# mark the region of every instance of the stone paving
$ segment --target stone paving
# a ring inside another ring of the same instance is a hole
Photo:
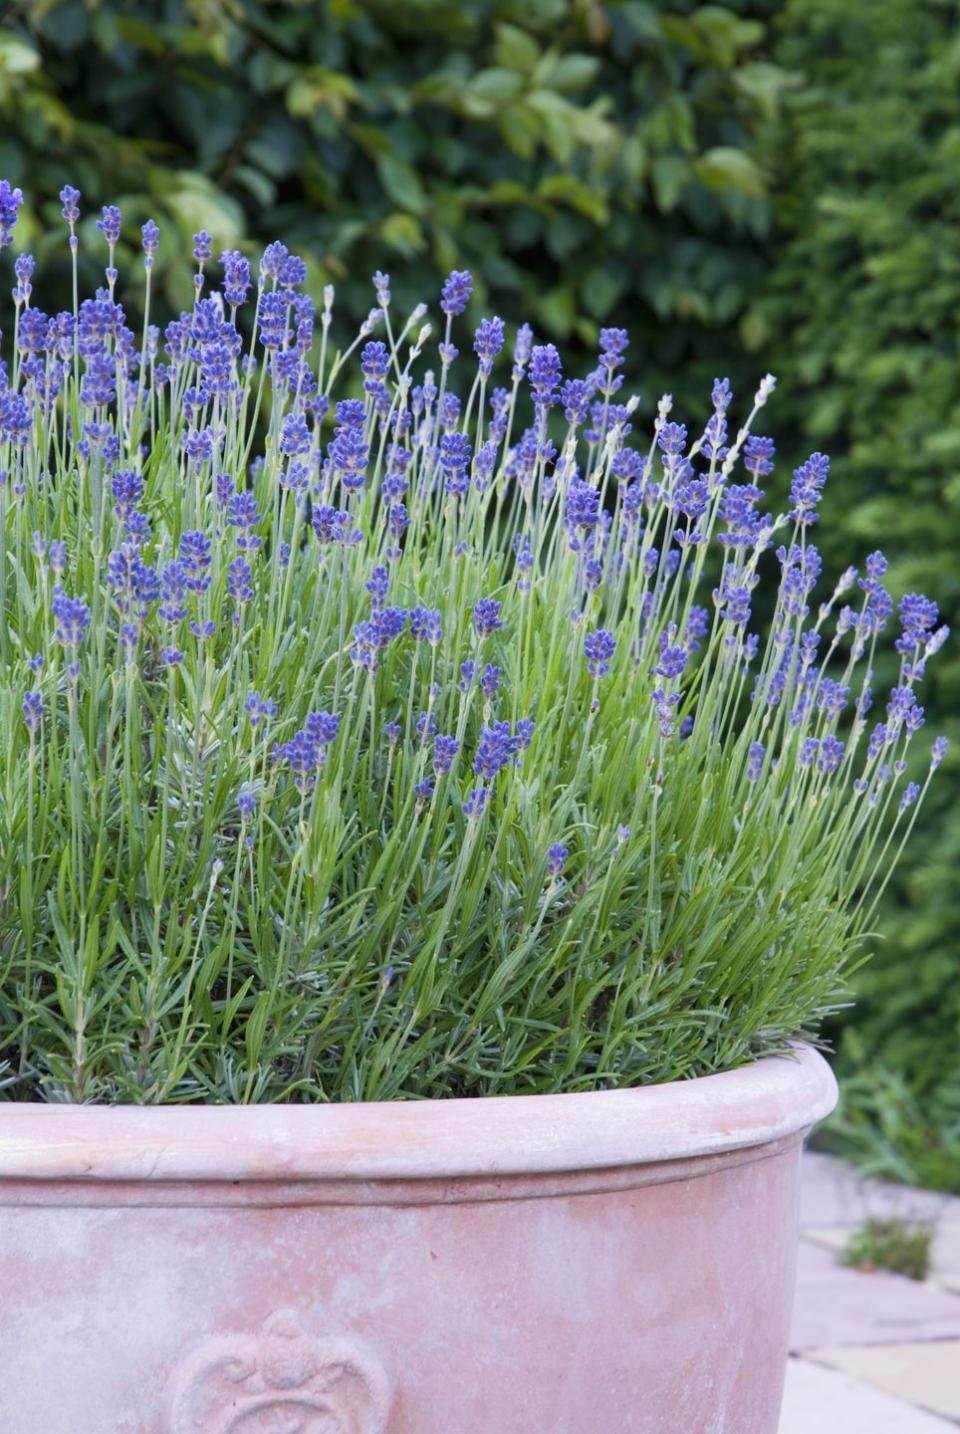
[[[960,1424],[960,1198],[913,1190],[881,1181],[861,1180],[849,1166],[828,1156],[807,1152],[804,1161],[797,1291],[786,1392],[779,1434],[956,1434]],[[852,1232],[869,1218],[895,1216],[911,1221],[928,1221],[935,1227],[930,1276],[922,1283],[882,1271],[859,1271],[838,1265],[837,1256]]]

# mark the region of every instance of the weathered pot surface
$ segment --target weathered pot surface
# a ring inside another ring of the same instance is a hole
[[[138,1108],[0,1104],[0,1267],[3,1283],[0,1428],[6,1434],[338,1434],[776,1434],[794,1276],[799,1152],[803,1132],[832,1108],[837,1090],[827,1064],[809,1048],[796,1055],[685,1083],[587,1094],[334,1106]]]

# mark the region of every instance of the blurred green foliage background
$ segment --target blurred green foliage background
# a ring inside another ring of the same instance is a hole
[[[93,220],[104,202],[121,204],[132,249],[143,218],[156,217],[164,235],[156,276],[170,310],[189,303],[189,235],[205,226],[221,246],[251,249],[276,236],[309,258],[312,291],[332,281],[351,320],[367,314],[374,268],[391,270],[398,304],[432,299],[450,267],[474,271],[477,310],[533,324],[538,334],[585,353],[605,322],[631,330],[634,379],[649,415],[664,388],[696,422],[715,372],[747,391],[766,368],[781,378],[768,426],[781,454],[780,485],[811,447],[833,454],[832,496],[818,540],[836,570],[883,544],[895,592],[927,591],[956,628],[960,599],[960,244],[960,15],[955,1],[735,0],[701,6],[689,0],[271,0],[23,0],[6,6],[0,38],[0,172],[28,196],[17,240],[37,254],[45,303],[68,284],[57,191],[68,180],[83,190],[85,279],[92,287],[103,256]],[[960,1190],[960,761],[960,646],[951,641],[924,689],[930,726],[954,737],[954,748],[886,904],[883,941],[858,981],[859,1007],[833,1030],[846,1076],[844,1104],[828,1138],[883,1171]]]

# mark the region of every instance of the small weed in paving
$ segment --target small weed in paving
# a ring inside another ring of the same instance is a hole
[[[852,1235],[841,1255],[841,1263],[861,1269],[886,1269],[915,1280],[924,1280],[929,1270],[932,1227],[925,1223],[912,1223],[898,1217],[869,1220]]]

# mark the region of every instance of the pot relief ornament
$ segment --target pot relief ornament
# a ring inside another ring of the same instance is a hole
[[[386,1434],[389,1393],[387,1377],[380,1363],[352,1337],[310,1336],[294,1311],[280,1311],[271,1316],[256,1333],[213,1338],[197,1347],[175,1371],[169,1386],[165,1434]]]

